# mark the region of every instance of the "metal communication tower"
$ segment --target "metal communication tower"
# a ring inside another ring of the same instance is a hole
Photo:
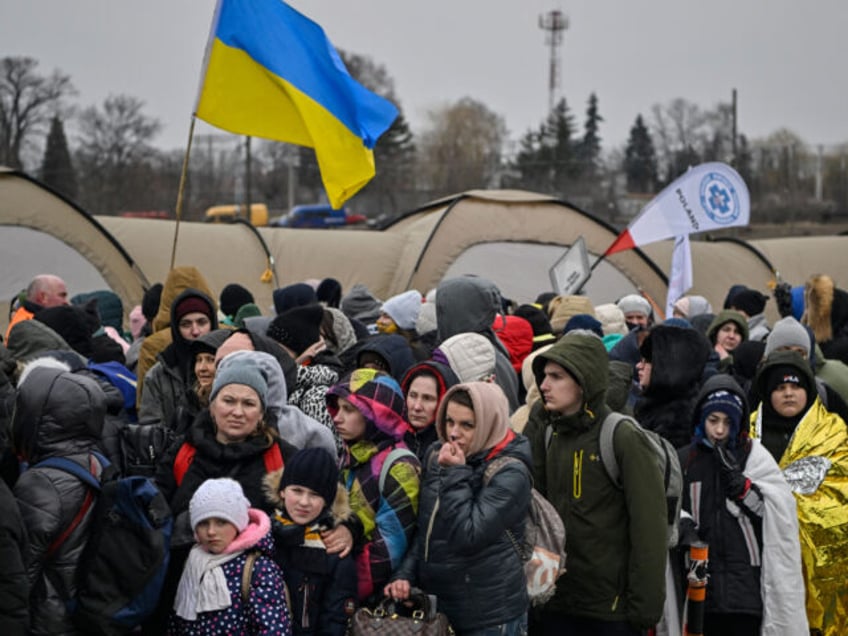
[[[562,42],[562,33],[568,28],[569,24],[568,18],[563,15],[562,11],[558,10],[552,10],[546,14],[539,16],[539,27],[547,32],[545,42],[550,48],[549,91],[549,112],[553,111],[555,103],[557,86],[559,86],[559,47]]]

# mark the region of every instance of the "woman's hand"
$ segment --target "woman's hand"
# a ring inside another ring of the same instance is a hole
[[[319,340],[308,347],[301,355],[296,358],[296,363],[300,364],[311,359],[320,352],[326,349],[326,344],[323,337],[319,337]]]
[[[353,546],[353,537],[349,529],[342,525],[340,525],[331,530],[326,530],[321,533],[321,536],[326,548],[327,554],[338,554],[341,559],[349,555]]]
[[[398,601],[407,600],[410,595],[411,586],[409,581],[401,579],[398,579],[385,586],[384,591],[384,595]]]
[[[459,446],[452,442],[445,442],[440,449],[437,461],[440,466],[447,466],[464,465],[466,461],[464,453]]]

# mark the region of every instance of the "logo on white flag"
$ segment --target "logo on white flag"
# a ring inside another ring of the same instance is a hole
[[[720,173],[712,171],[703,176],[700,186],[700,201],[702,207],[709,218],[720,225],[730,225],[739,217],[740,213],[739,197],[730,180]]]

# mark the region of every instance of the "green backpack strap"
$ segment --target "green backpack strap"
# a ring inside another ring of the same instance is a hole
[[[416,457],[414,453],[407,448],[401,447],[396,447],[386,456],[381,469],[379,479],[379,491],[382,497],[382,494],[387,476],[393,463],[402,457],[409,456]]]
[[[601,425],[599,440],[599,452],[602,462],[607,473],[611,480],[617,487],[621,488],[621,481],[620,468],[615,455],[614,444],[614,436],[618,425],[623,421],[631,419],[624,414],[616,412],[611,412],[604,420]]]

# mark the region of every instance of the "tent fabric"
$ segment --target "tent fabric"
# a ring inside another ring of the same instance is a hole
[[[80,287],[99,284],[101,280],[122,299],[126,322],[133,306],[139,303],[148,284],[144,274],[119,243],[115,241],[93,217],[69,201],[33,179],[19,172],[0,167],[0,230],[3,234],[0,240],[13,238],[18,244],[28,233],[11,232],[25,228],[32,230],[32,239],[39,235],[52,237],[80,255],[79,263],[88,262],[88,270],[81,266],[75,269],[68,267],[69,261],[65,260],[50,271],[45,268],[55,254],[45,253],[44,247],[28,249],[25,245],[17,244],[13,256],[11,248],[2,250],[0,273],[0,299],[3,303],[0,323],[8,316],[8,302],[15,293],[24,288],[36,274],[54,273],[65,278],[70,295],[93,290]],[[101,278],[91,275],[92,268]]]
[[[364,283],[377,297],[386,298],[414,287],[423,293],[437,286],[443,277],[469,273],[489,277],[516,299],[523,302],[550,288],[546,269],[582,235],[592,264],[617,237],[616,229],[567,203],[549,196],[515,190],[493,191],[474,190],[437,200],[403,215],[381,231],[295,229],[181,222],[175,264],[197,266],[216,295],[229,283],[238,283],[251,290],[264,314],[271,314],[273,288],[308,279],[337,278],[346,290],[356,283]],[[0,168],[0,248],[4,238],[18,242],[18,229],[51,237],[74,252],[120,296],[126,311],[139,301],[149,283],[164,280],[169,269],[176,222],[168,220],[91,216],[23,173]],[[832,273],[840,285],[848,285],[837,277],[848,265],[848,236],[823,236],[742,241],[728,240],[708,241],[696,236],[692,242],[694,285],[690,293],[703,295],[719,305],[731,285],[739,282],[767,293],[775,271],[793,285],[802,284],[812,273]],[[614,301],[619,296],[641,288],[660,306],[664,306],[673,241],[664,241],[613,255],[599,265],[584,290],[595,305]],[[44,254],[35,254],[31,265],[7,256],[0,250],[0,303],[7,301],[36,274],[45,272]],[[66,279],[71,294],[92,291],[85,277],[70,266],[55,271]],[[273,257],[276,281],[261,282],[268,265],[267,248]],[[775,302],[769,302],[765,313],[772,320],[777,318]],[[0,324],[7,317],[8,304],[0,309]]]

